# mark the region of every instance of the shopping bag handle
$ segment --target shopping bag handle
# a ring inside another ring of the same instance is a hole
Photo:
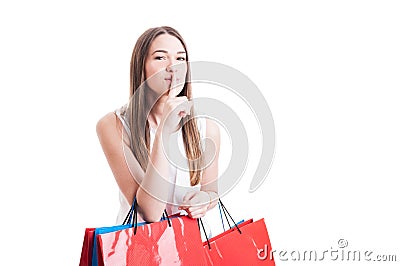
[[[225,206],[222,202],[220,198],[218,198],[218,202],[220,209],[221,220],[223,221],[221,210],[222,208],[222,210],[230,228],[232,228],[230,225],[228,217],[231,219],[239,233],[242,234],[242,233],[236,222],[234,220],[228,211]],[[204,234],[207,241],[208,248],[211,249],[210,242],[205,230],[204,225],[201,218],[197,218],[199,229],[200,231],[200,226],[203,230]],[[224,230],[225,232],[225,227]]]
[[[230,225],[229,220],[227,216],[228,215],[231,220],[234,224],[234,225],[240,234],[242,233],[240,229],[235,221],[230,214],[225,206],[222,202],[220,198],[219,197],[218,203],[220,207],[220,211],[222,209],[223,212],[227,222],[229,226],[229,228],[230,228],[234,227]],[[222,219],[221,219],[222,221],[224,220]],[[224,230],[225,232],[225,227]],[[222,215],[221,216],[222,218]]]
[[[200,231],[200,226],[203,230],[204,234],[206,238],[207,244],[209,249],[211,249],[211,248],[208,236],[207,236],[204,225],[201,218],[197,218],[197,221],[199,229]]]
[[[136,196],[132,205],[133,211],[133,219],[134,235],[136,235],[137,229],[137,224],[138,226],[137,219],[137,203]],[[168,223],[168,226],[171,227],[172,225],[170,219],[166,210],[165,208],[161,219],[159,220],[162,221],[166,219]]]
[[[136,196],[134,199],[134,202],[129,210],[129,211],[124,220],[122,225],[132,224],[137,227],[137,205]],[[170,219],[166,210],[165,208],[164,211],[160,220],[160,221],[165,220],[167,220],[170,227],[172,226]]]
[[[131,208],[130,208],[128,213],[125,218],[122,225],[127,225],[129,221],[130,225],[132,222],[132,217],[133,213],[134,205],[132,204]]]

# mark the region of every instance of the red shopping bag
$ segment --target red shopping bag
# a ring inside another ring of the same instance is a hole
[[[95,228],[86,228],[82,248],[79,266],[92,266],[92,255],[94,238]]]
[[[133,212],[133,207],[131,207],[124,221],[122,226],[104,227],[100,228],[86,228],[85,231],[84,240],[83,242],[79,266],[98,266],[97,261],[96,240],[97,230],[102,229],[114,230],[113,229],[114,227],[117,228],[126,226],[130,226],[127,224],[131,221]]]
[[[275,262],[271,256],[271,245],[267,230],[263,218],[255,222],[252,219],[238,225],[239,230],[235,227],[209,240],[209,247],[207,241],[203,243],[206,256],[209,265],[262,265],[275,266]]]
[[[110,233],[102,234],[97,236],[99,251],[99,265],[109,266],[158,265],[207,265],[199,229],[196,219],[192,219],[185,216],[176,216],[163,221],[146,224],[139,227],[134,227]]]
[[[206,255],[208,265],[261,265],[276,266],[272,256],[270,238],[263,218],[253,223],[253,218],[239,224],[235,224],[232,228],[204,242],[203,243],[203,248]],[[220,200],[220,205],[222,208],[227,219],[226,213],[234,221]]]

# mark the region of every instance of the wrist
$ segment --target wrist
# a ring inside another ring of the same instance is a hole
[[[180,126],[179,122],[174,129],[174,126],[171,127],[166,121],[161,121],[160,124],[157,129],[156,133],[159,132],[159,135],[165,136],[169,136],[173,134],[175,132],[179,130]]]
[[[206,192],[209,198],[209,201],[207,206],[207,210],[209,210],[212,206],[213,204],[212,203],[218,199],[218,194],[214,191],[203,191]],[[213,199],[213,193],[215,197]]]
[[[169,146],[165,144],[168,144],[170,139],[171,134],[169,134],[162,129],[163,128],[158,127],[155,133],[154,138],[154,144],[158,145],[162,144],[164,147],[165,148]]]
[[[207,209],[208,211],[211,205],[212,199],[212,198],[209,192],[210,191],[205,191],[209,198],[208,205],[207,204]]]
[[[162,138],[169,137],[170,135],[169,133],[168,135],[168,130],[165,129],[163,125],[161,125],[157,127],[155,134],[155,138]]]

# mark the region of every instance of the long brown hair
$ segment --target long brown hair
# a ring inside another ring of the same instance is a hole
[[[156,37],[162,34],[168,34],[177,38],[182,44],[186,53],[186,60],[189,61],[186,45],[181,35],[176,30],[171,27],[165,26],[160,27],[151,28],[144,32],[138,39],[133,50],[130,65],[130,101],[127,110],[128,119],[131,131],[131,145],[132,151],[144,172],[146,169],[149,161],[150,141],[149,125],[147,118],[150,108],[146,100],[145,64],[150,46]],[[200,134],[197,127],[196,119],[192,119],[195,111],[192,109],[189,115],[185,119],[185,121],[181,121],[183,139],[185,150],[188,160],[190,176],[190,182],[192,186],[196,185],[200,183],[201,175],[202,154]],[[190,81],[190,67],[187,63],[187,72],[184,87],[178,96],[186,96],[190,101],[192,98],[192,89]]]

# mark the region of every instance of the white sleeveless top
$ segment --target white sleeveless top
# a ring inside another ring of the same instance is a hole
[[[176,186],[170,186],[168,202],[166,208],[168,215],[180,213],[185,216],[186,212],[182,210],[178,210],[179,205],[183,202],[183,198],[188,191],[199,191],[202,185],[191,186],[190,181],[190,175],[188,171],[182,170],[175,166],[170,165],[170,182]],[[117,218],[117,224],[122,224],[131,206],[120,190],[119,193],[120,209]],[[116,115],[119,118],[128,136],[131,136],[129,125],[125,111],[126,111],[126,105],[114,111]],[[205,118],[196,118],[202,144],[204,149],[204,142],[206,135],[206,123]],[[178,146],[181,154],[186,154],[182,136],[182,131],[181,129],[177,132]],[[150,128],[150,151],[151,151],[154,139],[155,131],[154,129]],[[138,214],[138,222],[143,221]],[[188,169],[187,165],[186,169]]]

